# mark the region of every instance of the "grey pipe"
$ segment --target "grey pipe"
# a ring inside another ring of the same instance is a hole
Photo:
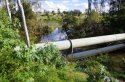
[[[125,44],[117,44],[119,45],[115,45],[102,48],[90,50],[82,52],[72,54],[68,55],[68,58],[78,58],[76,59],[88,57],[90,56],[93,56],[100,53],[105,53],[117,50],[123,48],[125,48]]]
[[[75,39],[71,40],[72,44],[72,47],[75,48],[81,47],[94,45],[99,44],[111,42],[123,40],[125,40],[125,33],[123,33],[121,34],[108,35],[104,36],[93,37],[87,38]],[[51,44],[56,45],[59,50],[63,50],[68,49],[70,48],[71,44],[69,40],[67,40],[63,41],[52,42],[44,43],[40,43],[36,44],[36,48],[44,47],[45,46]]]

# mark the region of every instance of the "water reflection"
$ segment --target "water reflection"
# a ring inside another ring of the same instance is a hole
[[[41,42],[50,42],[59,41],[66,40],[68,38],[66,32],[60,28],[56,28],[51,34],[44,36],[41,38]]]
[[[60,28],[56,28],[51,34],[44,36],[41,38],[41,42],[50,42],[61,41],[69,39],[68,38],[68,36],[65,31]],[[83,50],[80,48],[75,48],[74,50],[73,48],[73,53],[80,52]],[[70,54],[71,51],[69,50],[63,50],[61,51],[63,55],[64,54],[67,55],[65,54]],[[73,32],[73,30],[68,30],[67,33],[69,33]]]

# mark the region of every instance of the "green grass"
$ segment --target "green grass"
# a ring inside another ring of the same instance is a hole
[[[112,53],[109,53],[111,64],[107,67],[112,75],[114,77],[125,81],[125,64],[124,60],[125,56],[125,52],[124,49],[122,50],[116,51]]]
[[[71,67],[65,67],[67,68],[59,69],[50,68],[48,72],[42,77],[40,81],[45,82],[87,82],[87,76],[88,78],[87,74],[80,72],[78,72],[71,69],[73,68],[69,69]]]

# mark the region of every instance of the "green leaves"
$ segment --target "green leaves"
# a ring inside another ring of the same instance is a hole
[[[43,76],[49,69],[50,67],[54,67],[56,71],[56,68],[61,68],[66,65],[66,60],[62,57],[60,52],[55,46],[51,45],[44,48],[39,49],[34,52],[33,47],[32,45],[30,48],[25,47],[25,45],[20,39],[20,35],[19,37],[18,31],[19,23],[17,22],[12,22],[15,24],[11,24],[8,20],[1,19],[0,22],[0,77],[1,75],[0,80],[2,82],[32,82],[37,81],[38,78]],[[14,49],[17,45],[20,46],[20,50],[16,51]]]
[[[77,65],[77,70],[83,71],[84,72],[88,74],[89,76],[88,81],[91,82],[104,82],[104,78],[109,76],[109,74],[106,69],[105,66],[104,66],[98,62],[94,60],[93,61],[91,60],[85,60],[84,63],[80,64]]]
[[[60,52],[55,46],[51,45],[48,46],[44,48],[40,49],[36,52],[37,56],[39,56],[41,62],[42,59],[44,61],[42,62],[46,65],[50,65],[51,66],[52,65],[53,67],[53,65],[57,67],[62,67],[66,64],[66,60],[61,56]]]

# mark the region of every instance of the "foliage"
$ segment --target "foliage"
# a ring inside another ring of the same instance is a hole
[[[122,59],[123,63],[124,65],[125,63],[125,58]]]
[[[66,67],[60,70],[55,70],[54,68],[50,68],[48,72],[46,72],[46,74],[40,78],[41,79],[37,82],[43,81],[44,82],[87,82],[87,78],[86,80],[87,76],[85,73],[81,73],[74,70],[76,69],[72,66],[74,65],[69,65],[71,66],[66,66]]]
[[[122,2],[119,2],[119,0],[114,0],[115,1],[111,0],[110,3],[111,8],[110,6],[109,16],[107,20],[111,21],[110,22],[109,26],[110,28],[111,30],[112,28],[111,33],[123,33],[125,31],[124,26],[125,28],[125,22],[124,24],[125,18],[125,1],[124,0],[120,0]]]
[[[111,67],[110,66],[111,59],[110,61],[111,58],[109,56],[105,55],[99,55],[101,56],[96,56],[87,58],[82,61],[77,63],[76,68],[77,70],[85,73],[88,74],[89,78],[88,76],[88,82],[116,82],[117,81],[112,75],[110,71],[109,71],[107,67]]]
[[[42,35],[47,35],[51,33],[52,32],[52,28],[48,26],[44,26],[42,29]]]
[[[66,15],[64,19],[63,17],[63,22],[67,24],[67,28],[69,29],[73,27],[78,25],[79,23],[79,22],[78,18],[72,15]]]
[[[26,18],[27,19],[31,19],[35,18],[35,14],[32,10],[31,4],[27,2],[23,2],[23,7],[25,12]]]
[[[18,27],[12,28],[12,26],[15,26],[9,21],[9,19],[8,19],[7,14],[4,11],[1,13],[2,14],[0,18],[0,42],[1,43],[0,46],[1,46],[1,51],[3,46],[4,47],[5,45],[8,45],[6,47],[10,45],[13,45],[13,48],[18,42],[19,35],[18,35],[18,30],[15,29],[15,28],[18,28]],[[12,30],[14,29],[15,31]],[[13,44],[15,42],[15,44]],[[16,40],[17,40],[17,41]],[[12,44],[11,43],[12,43]]]
[[[103,56],[103,55],[87,59],[85,59],[82,63],[81,61],[77,63],[74,65],[69,65],[72,63],[67,62],[65,58],[61,56],[61,54],[57,48],[55,46],[51,45],[44,47],[46,48],[41,48],[34,50],[33,45],[29,48],[25,47],[24,43],[23,42],[20,38],[18,29],[20,29],[20,25],[19,22],[21,22],[20,11],[19,11],[15,14],[13,14],[13,24],[9,21],[6,13],[4,7],[1,11],[0,16],[0,82],[53,82],[98,82],[111,81],[115,81],[113,77],[112,79],[112,75],[116,78],[120,78],[124,79],[125,77],[124,73],[120,73],[116,72],[111,73],[107,67],[110,66],[111,62],[112,62],[108,56]],[[46,35],[50,33],[55,27],[61,26],[63,20],[63,28],[67,33],[70,39],[71,38],[82,38],[84,37],[102,35],[108,33],[108,32],[112,33],[124,32],[125,9],[124,1],[122,0],[121,8],[119,10],[111,12],[105,14],[106,18],[98,12],[94,11],[91,12],[86,19],[82,19],[82,21],[80,20],[81,16],[83,16],[80,11],[76,10],[68,12],[63,12],[62,14],[58,8],[58,15],[54,12],[52,12],[53,15],[50,14],[50,12],[46,12],[46,16],[40,16],[36,14],[32,11],[31,6],[28,2],[24,3],[23,4],[25,11],[28,28],[30,33],[30,37],[32,42],[39,42],[39,40],[42,35]],[[14,49],[17,45],[20,46],[20,50],[16,51]],[[104,22],[109,27],[107,32],[107,27],[105,31],[105,27]],[[55,26],[55,22],[60,24],[59,25]],[[125,64],[125,60],[123,58],[123,64]],[[114,8],[118,6],[110,6]],[[71,33],[67,32],[69,31],[73,31]],[[19,20],[16,18],[18,16]],[[122,68],[124,69],[124,65]],[[36,15],[37,17],[34,16]],[[109,29],[111,28],[112,30]]]
[[[84,21],[80,21],[79,17],[71,14],[66,14],[63,19],[63,24],[62,28],[66,31],[72,31],[69,33],[67,32],[68,35],[70,39],[77,38],[89,37],[102,35],[107,34],[107,30],[106,25],[107,23],[104,18],[101,14],[93,10],[87,17],[84,17],[82,20]],[[87,15],[83,15],[85,16]],[[81,16],[80,17],[81,19]]]
[[[54,15],[55,15],[55,11],[50,12]]]
[[[101,64],[102,64],[107,67],[109,65],[113,62],[111,61],[109,56],[107,55],[109,54],[100,54],[99,56],[91,58],[94,59],[100,63]]]
[[[28,47],[30,48],[25,47],[24,43],[20,40],[20,36],[18,35],[18,31],[15,30],[19,29],[11,28],[14,26],[7,20],[1,19],[0,22],[0,81],[3,82],[42,82],[72,82],[85,82],[87,81],[86,76],[87,78],[87,75],[83,73],[80,73],[73,70],[75,70],[74,65],[73,65],[68,66],[67,63],[68,63],[61,55],[59,51],[55,46],[51,45],[49,45],[44,48],[40,48],[34,51],[34,46]],[[16,46],[20,46],[19,50],[15,51],[15,48]],[[15,27],[18,26],[20,25],[15,25]],[[6,14],[5,17],[7,18]],[[20,24],[18,23],[17,23],[15,24]],[[72,71],[72,75],[71,73]],[[72,69],[71,67],[72,66]]]
[[[93,10],[90,14],[88,18],[88,19],[90,22],[91,23],[97,23],[101,22],[102,19],[99,13]]]
[[[44,75],[50,67],[54,67],[56,69],[54,70],[61,68],[66,65],[66,60],[61,56],[59,51],[53,46],[51,45],[44,48],[38,49],[36,52],[34,51],[32,46],[29,48],[25,47],[23,43],[23,41],[22,43],[18,34],[18,31],[12,28],[13,25],[6,19],[4,22],[4,19],[1,19],[0,22],[0,81],[5,82],[34,82],[36,80],[40,77]],[[20,50],[16,51],[14,49],[18,44],[18,47],[20,43]]]
[[[109,74],[106,69],[105,66],[104,66],[98,62],[96,61],[91,62],[91,60],[86,60],[86,62],[85,60],[83,64],[78,64],[77,68],[79,69],[77,70],[81,70],[89,75],[88,80],[90,82],[104,82],[106,80],[111,80],[109,78]]]
[[[81,25],[81,27],[83,27],[82,31],[83,30],[84,30],[86,34],[86,38],[87,37],[97,36],[104,35],[106,31],[105,29],[105,26],[103,22],[104,19],[103,16],[99,15],[101,14],[93,10],[87,17]]]
[[[28,30],[29,32],[30,40],[32,43],[36,43],[40,41],[42,35],[41,30],[41,29],[40,25],[41,27],[40,22],[36,23],[38,21],[35,19],[27,19]],[[21,32],[23,36],[25,35],[23,34],[25,33]]]
[[[57,9],[58,16],[59,14],[60,16],[61,11],[60,13],[60,9]]]
[[[76,9],[72,11],[63,11],[63,14],[66,15],[71,15],[75,16],[79,16],[83,13],[79,10],[76,10]]]
[[[81,22],[79,21],[81,20],[77,19],[79,18],[73,15],[65,15],[64,19],[63,17],[63,23],[62,28],[65,32],[66,30],[66,32],[68,36],[68,38],[72,39],[77,37],[78,38],[82,36],[83,38],[85,35],[85,34],[83,30],[80,29],[83,29],[79,26]],[[70,33],[70,31],[71,31],[71,32]]]
[[[64,67],[66,63],[66,60],[62,57],[60,52],[55,46],[51,45],[50,45],[46,47],[41,49],[38,49],[36,53],[38,57],[42,57],[38,59],[46,65],[51,66],[55,65],[58,69],[59,68]]]
[[[31,42],[34,43],[39,42],[42,35],[41,36],[41,32],[40,29],[41,29],[40,26],[41,28],[40,21],[39,22],[35,16],[35,14],[32,10],[31,4],[25,1],[23,3],[24,11],[26,19],[26,21],[29,33],[30,39]],[[22,18],[19,10],[18,12],[17,12],[14,14],[12,14],[13,20],[14,23],[15,20],[13,19],[17,18],[19,19],[19,22],[22,22]],[[25,35],[24,32],[24,28],[20,28],[20,33],[22,38],[25,40],[25,36],[24,38]],[[22,23],[20,24],[22,25]]]

